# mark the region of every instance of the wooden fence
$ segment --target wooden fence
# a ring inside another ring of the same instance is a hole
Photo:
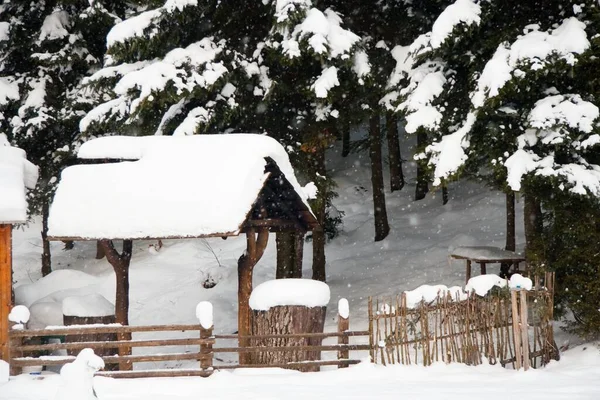
[[[241,348],[237,344],[243,338],[237,335],[213,335],[213,328],[206,329],[200,325],[123,326],[114,324],[87,326],[83,325],[59,327],[39,330],[11,330],[10,335],[10,358],[11,374],[18,374],[23,367],[60,366],[73,361],[76,356],[68,355],[49,355],[58,351],[69,351],[75,354],[84,348],[91,348],[98,354],[109,354],[101,356],[107,366],[119,367],[114,370],[99,371],[97,375],[119,378],[200,376],[209,376],[216,370],[243,368],[277,367],[301,370],[309,366],[336,366],[340,368],[359,363],[360,359],[350,359],[350,351],[368,351],[368,331],[348,331],[349,322],[347,318],[339,317],[338,331],[325,333],[308,333],[285,335],[267,335],[246,337],[251,345]],[[319,351],[330,355],[329,359],[271,365],[240,365],[236,362],[218,365],[219,355],[266,352],[305,352]],[[280,346],[268,347],[252,345],[253,340],[272,338],[288,339],[293,337],[334,338],[338,343],[315,346]],[[112,334],[116,337],[125,337],[132,334],[150,333],[179,334],[184,333],[193,337],[176,338],[117,340],[79,340],[83,338],[92,338],[96,335]],[[197,362],[197,368],[171,368],[153,369],[133,368],[134,363],[188,361]],[[163,353],[162,349],[169,346],[185,346],[186,352]],[[140,348],[160,348],[161,352],[156,354],[144,354]],[[351,338],[361,338],[364,344],[350,344]],[[49,337],[60,342],[43,344]],[[137,350],[131,355],[132,348]]]
[[[492,364],[512,365],[516,369],[542,366],[558,356],[552,330],[554,274],[549,273],[542,279],[536,277],[534,289],[530,291],[502,289],[483,297],[473,294],[464,300],[438,294],[437,298],[430,302],[422,302],[414,308],[408,307],[406,294],[388,298],[369,299],[369,325],[372,361],[384,364],[418,364],[429,365],[435,362],[455,362],[477,365],[486,360]]]

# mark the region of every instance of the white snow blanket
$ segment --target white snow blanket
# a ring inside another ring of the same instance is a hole
[[[5,135],[0,132],[0,186],[1,190],[0,201],[0,223],[24,223],[27,219],[27,209],[26,188],[33,189],[37,181],[38,175],[38,171],[37,167],[27,160],[25,151],[10,145]]]
[[[317,307],[327,306],[330,299],[330,290],[328,285],[324,282],[308,279],[278,279],[265,282],[256,287],[250,296],[249,303],[251,309],[265,311],[276,306],[294,306]]]
[[[72,166],[63,171],[49,216],[49,236],[54,237],[79,237],[89,239],[129,239],[209,236],[218,233],[224,235],[236,235],[269,175],[265,173],[266,157],[273,159],[309,210],[307,194],[296,180],[287,153],[277,141],[264,135],[246,134],[221,134],[217,135],[124,137],[120,136],[105,137],[89,141],[80,148],[78,156],[85,159],[115,159],[138,160],[116,163]]]

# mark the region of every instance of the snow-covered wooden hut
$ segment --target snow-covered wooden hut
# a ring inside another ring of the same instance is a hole
[[[26,189],[35,187],[38,175],[37,167],[28,161],[24,151],[10,145],[4,134],[0,134],[0,360],[9,361],[9,323],[8,316],[12,307],[12,228],[14,224],[26,222],[27,218],[27,208]]]
[[[51,240],[99,240],[117,275],[116,320],[121,323],[127,323],[128,295],[128,268],[131,255],[131,241],[137,239],[226,237],[247,234],[247,250],[239,259],[239,331],[242,336],[250,332],[250,313],[248,303],[252,287],[252,269],[260,258],[267,243],[269,232],[305,232],[313,229],[318,223],[307,202],[311,191],[299,185],[284,148],[275,140],[264,135],[246,134],[224,134],[218,135],[124,137],[120,136],[103,137],[86,142],[78,151],[78,158],[85,160],[85,164],[68,167],[63,171],[49,215],[49,236]],[[123,252],[119,254],[112,245],[114,240],[124,240]]]

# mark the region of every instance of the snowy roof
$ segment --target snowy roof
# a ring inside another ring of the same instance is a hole
[[[27,160],[25,151],[15,147],[10,146],[9,142],[4,134],[0,134],[0,190],[2,194],[0,196],[0,223],[21,223],[27,221],[27,209],[26,188],[34,188],[37,181],[38,173],[37,167]]]
[[[104,163],[70,166],[63,171],[50,211],[48,235],[54,239],[128,239],[226,236],[237,235],[244,227],[263,188],[287,193],[287,197],[295,206],[288,218],[302,221],[309,230],[316,222],[307,202],[309,192],[298,184],[286,152],[277,141],[267,136],[250,134],[222,134],[216,135],[127,137],[119,136],[103,137],[86,142],[79,150],[78,158],[102,160]],[[130,160],[107,164],[107,159]],[[267,218],[275,217],[267,212]]]

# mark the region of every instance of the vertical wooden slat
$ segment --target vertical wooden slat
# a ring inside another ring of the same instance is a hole
[[[517,291],[513,290],[511,292],[512,322],[513,322],[513,339],[514,343],[516,364],[515,368],[518,370],[522,368],[522,356],[523,356],[521,344],[521,335],[519,326],[520,324],[519,312]]]
[[[8,317],[12,304],[12,253],[11,244],[12,226],[7,224],[0,224],[0,358],[8,363],[10,358],[9,337],[9,324]]]
[[[371,362],[375,363],[376,361],[375,342],[374,338],[373,321],[373,305],[372,298],[370,295],[368,298],[368,308],[369,340],[370,354]]]
[[[526,372],[529,368],[530,364],[529,351],[528,322],[527,297],[527,293],[524,289],[519,291],[520,299],[520,317],[521,325],[520,323],[521,336],[523,359],[523,367]]]

